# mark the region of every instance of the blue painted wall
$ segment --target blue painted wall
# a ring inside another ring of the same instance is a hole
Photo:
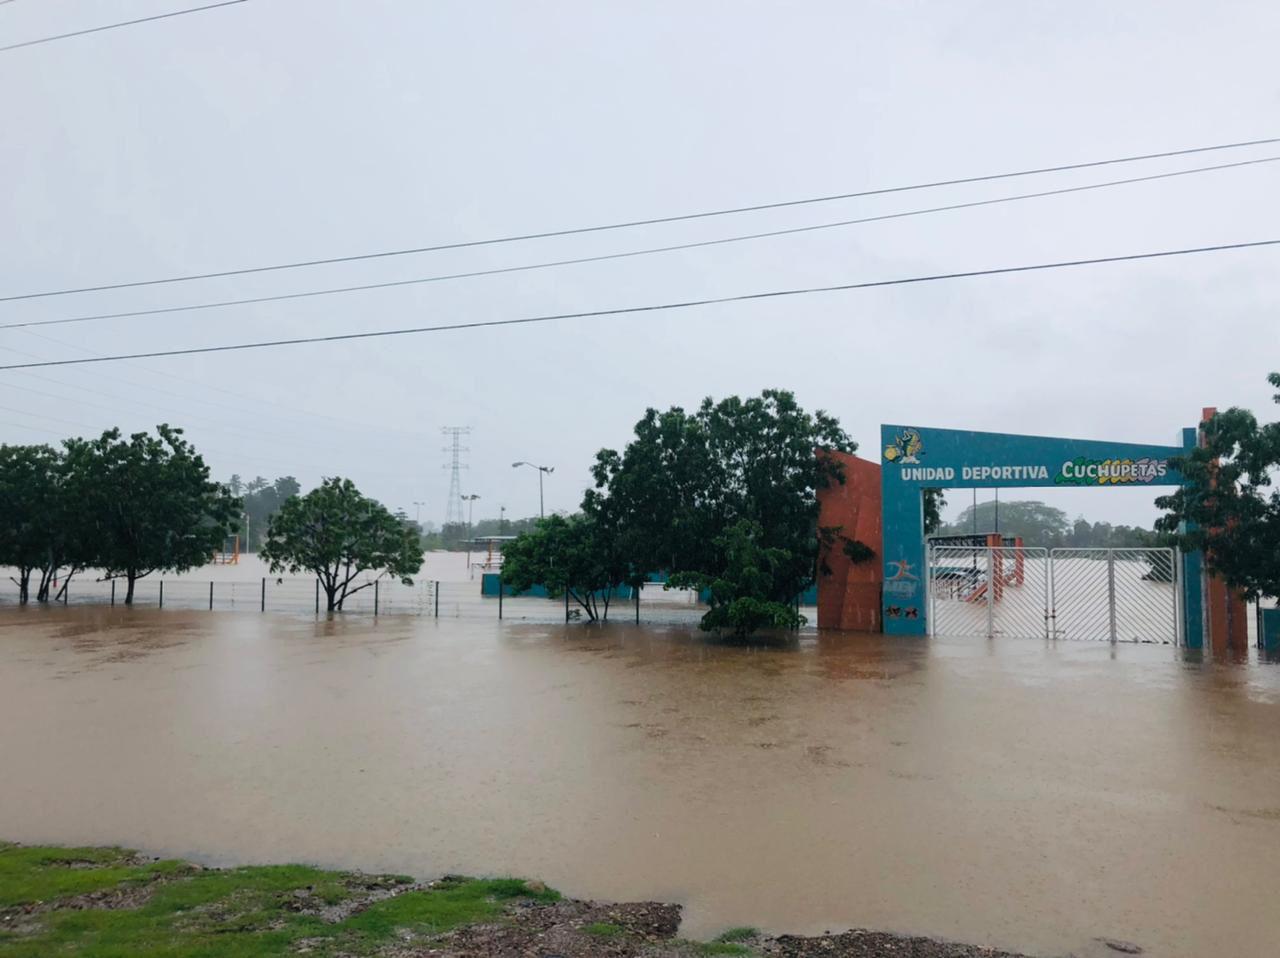
[[[1087,486],[1102,489],[1119,487],[1180,485],[1180,478],[1168,465],[1168,460],[1185,452],[1183,447],[1018,435],[886,424],[881,427],[884,586],[883,591],[884,632],[892,634],[924,635],[928,632],[925,584],[924,516],[921,490],[925,488],[1005,488]]]
[[[1259,644],[1261,648],[1270,653],[1280,653],[1280,608],[1262,609],[1259,623],[1260,627]]]
[[[499,573],[483,573],[481,583],[481,596],[496,598],[499,594],[501,579]],[[551,598],[546,586],[539,584],[535,584],[529,589],[519,594],[520,597]],[[614,588],[611,593],[610,599],[631,599],[633,594],[630,586],[622,585]],[[502,584],[501,588],[503,596],[512,597],[518,595],[509,584]],[[602,598],[604,594],[602,590],[597,596]]]

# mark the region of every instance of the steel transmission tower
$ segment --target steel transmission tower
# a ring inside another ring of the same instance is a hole
[[[469,468],[462,460],[463,454],[469,452],[469,448],[461,445],[462,437],[471,433],[471,427],[450,426],[441,428],[442,434],[451,438],[451,445],[444,447],[443,451],[451,454],[451,463],[443,467],[451,470],[450,486],[447,499],[445,525],[462,525],[465,521],[463,514],[460,471]]]

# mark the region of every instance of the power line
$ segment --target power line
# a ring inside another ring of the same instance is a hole
[[[1142,260],[1280,245],[1280,239],[1264,240],[1153,252],[966,271],[818,287],[799,288],[658,304],[507,319],[456,323],[432,326],[334,334],[330,335],[93,357],[6,365],[0,365],[0,371],[53,366],[78,365],[102,362],[226,352],[317,343],[357,340],[457,330],[536,324],[568,319],[594,318],[692,308],[711,305],[951,280]]]
[[[0,47],[0,53],[17,49],[108,30],[195,13],[246,2],[248,0],[223,0],[221,2],[120,22],[22,42]]]
[[[1191,148],[951,179],[782,201],[580,227],[534,232],[500,237],[357,254],[135,281],[0,296],[0,302],[142,287],[385,258],[441,251],[585,234],[644,226],[664,224],[852,199],[1068,171],[1279,143],[1280,137],[1274,137]]]
[[[180,382],[184,385],[224,394],[251,408],[247,409],[201,397],[187,395],[162,388],[151,383],[143,383],[99,372],[100,378],[136,389],[142,389],[170,398],[230,411],[241,417],[261,415],[261,406],[270,405],[295,415],[283,417],[278,413],[269,414],[276,420],[291,420],[297,424],[313,426],[320,422],[364,432],[374,430],[401,436],[415,436],[419,434],[382,425],[373,420],[357,421],[339,418],[313,410],[300,409],[263,396],[246,393],[243,388],[232,390],[185,375],[179,376],[157,368],[136,365],[132,368],[151,377],[163,377]],[[102,355],[82,346],[25,329],[25,334],[55,345],[76,350],[87,355]],[[2,346],[4,351],[40,360],[46,357],[16,349],[10,346]]]
[[[139,310],[0,324],[0,329],[21,329],[151,316],[190,311],[206,310],[384,289],[600,262],[756,240],[946,212],[977,208],[1012,202],[1063,195],[1280,161],[1280,155],[1249,160],[1056,189],[876,215],[847,220],[723,237],[707,240],[590,256],[408,279],[302,291],[298,292]]]

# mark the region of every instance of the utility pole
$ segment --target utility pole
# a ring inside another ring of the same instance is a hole
[[[474,502],[481,497],[476,494],[471,494],[464,496],[460,496],[460,502],[465,500],[468,504],[467,525],[467,566],[469,577],[471,568],[470,558],[471,552],[471,533]]]

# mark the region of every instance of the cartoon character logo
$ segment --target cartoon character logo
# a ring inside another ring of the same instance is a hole
[[[884,448],[884,458],[890,462],[897,462],[901,464],[916,464],[920,461],[918,457],[923,454],[923,441],[918,431],[914,429],[905,429],[896,436],[893,443]]]

